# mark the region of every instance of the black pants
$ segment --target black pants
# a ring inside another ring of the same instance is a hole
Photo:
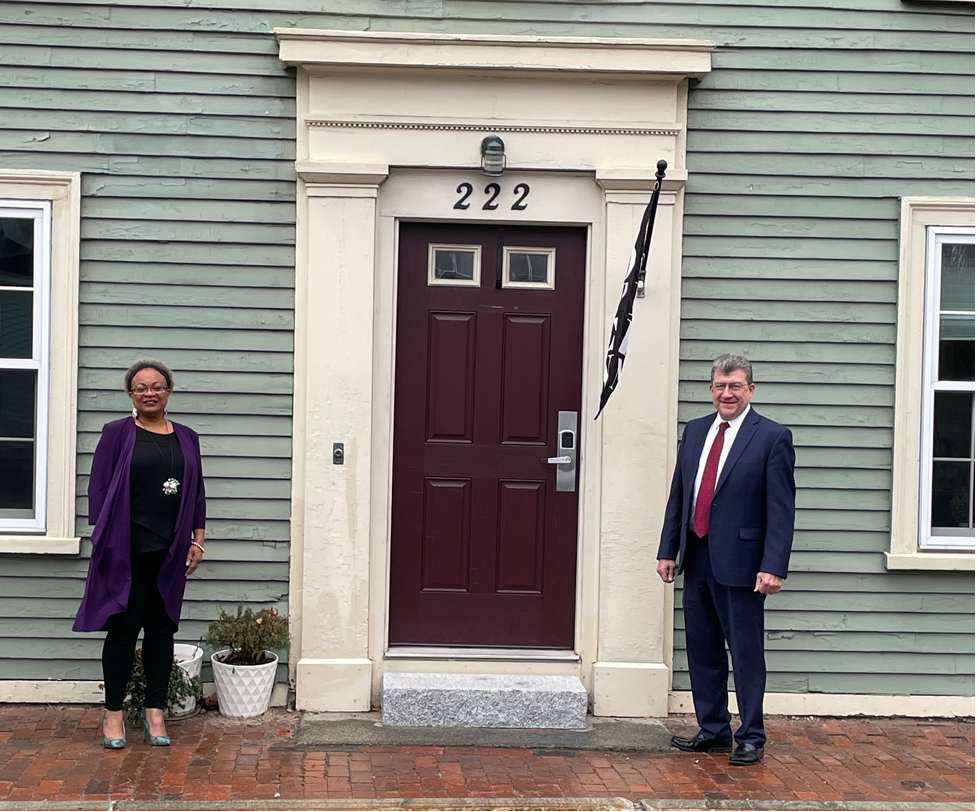
[[[111,616],[106,623],[107,635],[103,646],[102,659],[106,709],[112,711],[122,710],[126,689],[131,672],[139,631],[144,628],[142,656],[146,677],[146,693],[145,708],[165,708],[168,683],[173,661],[174,637],[177,627],[165,612],[164,602],[157,585],[157,576],[168,551],[162,550],[132,556],[132,577],[127,608],[124,612]]]

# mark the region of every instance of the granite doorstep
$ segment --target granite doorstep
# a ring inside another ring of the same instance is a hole
[[[577,677],[552,675],[517,675],[410,673],[387,673],[382,677],[382,723],[390,726],[585,729],[588,697],[582,682]]]

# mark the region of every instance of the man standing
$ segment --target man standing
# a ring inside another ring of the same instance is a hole
[[[686,633],[686,647],[694,706],[700,731],[691,738],[673,736],[672,745],[684,751],[730,752],[733,738],[727,699],[728,666],[726,644],[731,656],[741,725],[735,735],[737,746],[728,759],[731,764],[754,764],[762,758],[765,739],[762,711],[766,675],[763,646],[763,611],[765,596],[778,592],[787,573],[793,534],[795,505],[794,454],[790,430],[758,414],[749,405],[754,389],[751,364],[742,356],[727,354],[717,357],[712,366],[710,393],[717,412],[689,422],[684,430],[666,509],[658,554],[657,572],[666,584],[684,571],[683,605]]]

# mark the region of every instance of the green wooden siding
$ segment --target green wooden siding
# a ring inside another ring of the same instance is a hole
[[[168,356],[181,373],[173,408],[202,433],[212,498],[210,571],[192,584],[186,628],[195,637],[219,600],[278,600],[286,593],[290,389],[294,82],[277,62],[274,26],[367,30],[714,39],[713,72],[690,88],[681,332],[680,421],[710,409],[705,384],[711,358],[723,351],[742,351],[756,363],[758,410],[792,427],[797,448],[798,516],[792,572],[784,592],[768,601],[769,689],[786,691],[973,694],[974,589],[972,573],[886,571],[883,556],[889,544],[900,196],[973,194],[974,76],[973,8],[895,0],[748,0],[556,2],[445,0],[187,0],[178,6],[157,0],[43,2],[0,4],[0,56],[0,164],[83,170],[80,492],[99,425],[126,406],[115,385],[119,370],[137,350]],[[26,559],[0,574],[0,637],[22,637],[21,656],[0,662],[0,676],[96,676],[95,642],[67,656],[65,630],[81,588],[85,556],[77,562]],[[675,688],[687,689],[681,610],[676,612]],[[31,636],[16,630],[24,616],[37,625]],[[51,646],[63,660],[41,659]]]
[[[171,416],[200,432],[208,494],[207,560],[189,583],[178,640],[197,642],[221,605],[231,610],[239,602],[287,608],[290,492],[294,273],[294,78],[277,60],[277,45],[264,24],[245,13],[234,26],[221,26],[217,14],[102,3],[30,3],[0,4],[0,166],[83,171],[79,355],[77,533],[87,536],[87,474],[103,422],[125,415],[130,405],[121,388],[121,373],[137,356],[156,355],[174,367],[178,384],[170,402]],[[79,557],[4,556],[0,572],[0,679],[100,679],[100,636],[69,632],[82,591],[91,546],[86,536]],[[218,30],[193,32],[200,25]]]

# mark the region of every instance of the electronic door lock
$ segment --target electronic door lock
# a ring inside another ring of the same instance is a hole
[[[543,458],[542,462],[557,466],[555,473],[555,491],[560,492],[571,492],[576,490],[577,450],[577,411],[559,411],[557,417],[556,456]]]

